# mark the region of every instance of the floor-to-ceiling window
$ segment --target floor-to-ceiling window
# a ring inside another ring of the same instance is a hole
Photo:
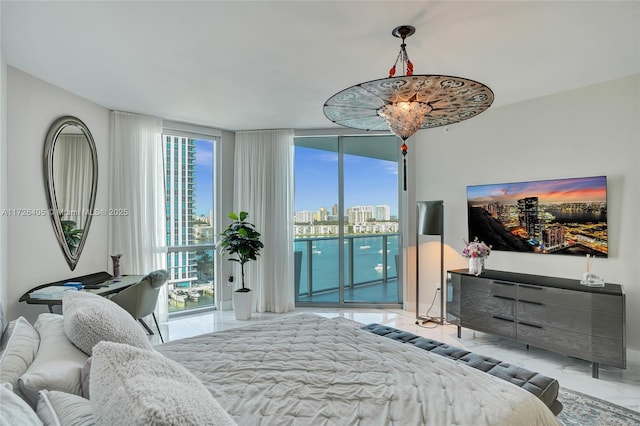
[[[163,138],[165,164],[166,214],[167,266],[169,273],[169,297],[167,301],[170,314],[214,307],[214,238],[216,234],[214,216],[214,166],[215,138],[208,137],[202,138],[166,133]]]
[[[324,136],[320,137],[299,137],[295,139],[295,286],[296,303],[300,305],[360,303],[365,304],[399,304],[402,299],[396,268],[399,253],[398,192],[398,139],[390,136]]]

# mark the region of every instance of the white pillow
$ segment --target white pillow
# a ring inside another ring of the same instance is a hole
[[[91,426],[95,425],[91,403],[89,400],[76,395],[55,391],[49,391],[43,390],[40,393],[36,411],[38,416],[45,426]]]
[[[42,423],[36,414],[26,402],[13,392],[11,384],[7,383],[2,383],[0,386],[0,395],[1,407],[0,426],[14,426],[18,425],[23,426],[32,426],[30,425],[42,426]]]
[[[124,343],[144,349],[151,350],[152,346],[145,332],[127,311],[108,299],[88,292],[74,291],[65,293],[62,300],[63,306],[64,328],[68,337],[74,344],[88,355],[92,355],[92,349],[99,341],[108,341]]]
[[[40,335],[32,325],[24,317],[20,317],[9,323],[0,343],[0,382],[5,382],[10,383],[12,387],[17,387],[18,378],[29,368],[35,357],[40,343]]]
[[[223,409],[199,380],[179,364],[154,351],[148,351],[121,344],[109,342],[102,342],[94,347],[91,365],[90,393],[96,425],[151,425],[236,425],[228,413]]]
[[[90,399],[90,378],[91,360],[90,356],[86,361],[81,370],[81,376],[80,374],[81,379],[82,389],[82,396],[87,399]]]
[[[34,327],[40,335],[41,342],[36,357],[25,373],[18,379],[18,387],[25,400],[35,408],[39,397],[39,391],[44,389],[61,391],[78,395],[82,395],[81,378],[81,370],[88,356],[76,347],[67,337],[64,331],[64,321],[61,315],[48,313],[44,313],[39,315]]]

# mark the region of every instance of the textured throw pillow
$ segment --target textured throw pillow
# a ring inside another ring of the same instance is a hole
[[[108,299],[88,292],[65,292],[62,300],[63,306],[64,328],[69,339],[79,348],[91,357],[93,348],[99,341],[109,341],[128,344],[143,349],[151,350],[152,346],[146,334],[129,313],[113,302]]]
[[[29,367],[35,358],[40,342],[40,336],[37,330],[23,317],[20,317],[15,320],[11,321],[2,337],[0,344],[0,382],[6,382],[15,388],[19,378]]]
[[[40,345],[35,358],[27,370],[18,380],[18,388],[25,399],[35,408],[39,395],[39,391],[44,389],[61,391],[78,395],[82,395],[81,379],[80,375],[82,367],[87,360],[88,356],[73,345],[64,332],[64,321],[61,315],[48,313],[44,313],[39,315],[34,327],[40,335]]]
[[[154,351],[148,351],[117,343],[101,342],[94,348],[91,366],[90,391],[96,425],[233,425],[236,424],[199,380],[179,364]]]
[[[11,384],[7,383],[2,383],[0,386],[0,399],[1,403],[0,408],[0,426],[14,426],[18,425],[23,426],[31,426],[33,425],[42,426],[42,423],[36,414],[26,402],[13,392]]]
[[[57,391],[49,391],[43,390],[40,393],[36,411],[38,416],[45,426],[91,426],[95,425],[91,403],[88,399],[83,398],[79,396]]]

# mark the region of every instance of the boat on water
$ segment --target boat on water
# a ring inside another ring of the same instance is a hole
[[[377,251],[379,252],[377,253],[382,254],[383,252],[383,250],[381,249]],[[390,253],[390,250],[386,250],[387,253]]]
[[[374,268],[377,272],[382,272],[384,268],[384,267],[382,263],[378,263]],[[390,269],[390,266],[387,266],[387,270]]]
[[[200,298],[200,294],[197,290],[193,289],[189,291],[188,296],[190,300],[192,300],[196,301]]]
[[[179,303],[185,303],[186,301],[186,297],[182,292],[178,293],[177,291],[171,291],[170,294],[170,298],[176,302]]]
[[[323,253],[320,250],[314,249],[312,250],[312,254],[317,255],[319,255]]]
[[[362,250],[366,250],[371,248],[371,246],[369,245],[364,245],[360,246],[361,251]]]

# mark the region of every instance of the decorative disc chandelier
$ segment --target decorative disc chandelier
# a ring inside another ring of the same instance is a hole
[[[444,126],[471,118],[486,110],[493,103],[494,95],[489,87],[476,81],[459,77],[443,75],[413,75],[413,66],[406,51],[405,39],[415,33],[415,27],[404,25],[394,28],[392,35],[403,40],[395,63],[389,72],[389,77],[357,84],[341,91],[329,98],[324,105],[324,115],[333,122],[346,127],[367,130],[389,130],[404,141],[401,148],[404,170],[404,189],[407,189],[406,162],[407,147],[406,140],[420,129]],[[402,66],[403,76],[394,76],[399,61]]]

